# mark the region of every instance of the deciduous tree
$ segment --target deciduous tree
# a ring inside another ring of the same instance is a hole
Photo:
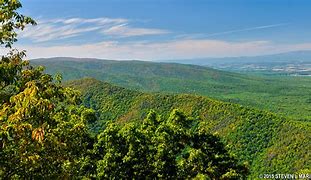
[[[59,178],[72,177],[87,176],[87,168],[86,162],[88,150],[91,146],[85,121],[85,112],[90,116],[90,111],[83,107],[79,107],[79,94],[72,89],[63,87],[60,82],[60,77],[54,78],[50,75],[43,73],[44,67],[32,67],[28,61],[24,61],[25,55],[24,51],[11,50],[9,54],[1,57],[0,66],[0,179],[22,178],[23,179]],[[21,3],[17,0],[0,0],[0,44],[5,47],[11,49],[13,43],[16,41],[17,31],[22,29],[28,24],[36,24],[32,19],[18,13],[17,9],[21,7]]]
[[[186,117],[182,112],[174,110],[168,119],[161,119],[152,111],[142,123],[126,123],[124,126],[117,123],[110,123],[104,131],[99,136],[94,150],[99,160],[97,164],[97,174],[99,178],[135,179],[145,178],[156,179],[154,178],[173,179],[197,178],[210,179],[242,179],[246,177],[247,169],[244,165],[239,165],[237,160],[228,153],[224,145],[217,136],[207,133],[201,125],[198,120]]]

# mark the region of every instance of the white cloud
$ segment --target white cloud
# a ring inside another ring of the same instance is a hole
[[[175,38],[192,39],[196,39],[209,38],[211,37],[225,35],[230,34],[234,34],[244,32],[252,31],[256,31],[260,30],[273,28],[285,26],[291,24],[289,23],[277,23],[279,24],[274,24],[259,26],[252,27],[241,29],[237,29],[225,31],[218,32],[206,34],[204,33],[186,34],[182,34],[175,36]]]
[[[206,35],[200,38],[193,36],[179,37],[175,40],[168,40],[160,42],[128,41],[123,41],[119,38],[134,36],[156,35],[170,33],[170,31],[159,29],[132,27],[131,20],[119,18],[95,18],[91,19],[75,18],[67,19],[53,19],[40,21],[38,26],[25,29],[27,30],[21,33],[21,37],[30,39],[35,42],[44,42],[81,36],[85,33],[94,32],[99,34],[98,39],[99,43],[73,44],[65,44],[63,40],[60,44],[50,46],[44,46],[34,43],[22,46],[17,44],[17,48],[27,50],[28,58],[53,57],[59,56],[82,57],[89,57],[120,60],[125,59],[155,60],[162,59],[180,59],[193,58],[216,57],[249,56],[269,54],[300,50],[311,50],[311,43],[297,44],[279,44],[268,41],[255,41],[235,42],[220,40],[212,40],[205,38],[209,36],[264,29],[287,25],[285,24],[276,24],[222,32]],[[100,40],[101,36],[111,36],[113,40],[109,41]],[[6,51],[0,50],[2,54]]]
[[[170,32],[166,30],[157,29],[139,28],[134,28],[130,27],[126,24],[119,24],[121,25],[117,25],[110,28],[102,31],[102,33],[108,35],[124,37],[137,36],[151,35],[166,34]]]
[[[247,56],[270,54],[277,53],[300,50],[311,50],[311,43],[299,44],[276,44],[271,42],[265,41],[234,42],[211,40],[206,39],[204,40],[187,39],[189,40],[184,40],[170,41],[158,43],[154,42],[140,42],[122,43],[115,41],[106,41],[92,44],[76,45],[66,45],[46,47],[32,46],[21,46],[16,48],[27,50],[28,58],[53,57],[59,56],[80,57],[89,57],[120,60],[127,59],[153,60],[162,59],[178,59],[193,58],[216,57]]]
[[[205,35],[205,37],[209,37],[221,35],[230,34],[242,32],[252,31],[257,30],[266,29],[278,27],[283,26],[289,25],[289,23],[280,23],[278,24],[273,24],[261,26],[252,27],[243,29],[239,29],[228,31],[219,32]]]
[[[130,20],[126,19],[118,18],[94,18],[90,19],[78,18],[71,18],[67,19],[59,19],[43,20],[39,20],[37,26],[30,26],[20,33],[20,38],[30,39],[34,42],[43,42],[56,40],[65,39],[72,37],[80,36],[88,32],[96,32],[100,34],[112,37],[118,38],[122,37],[139,36],[152,35],[163,34],[168,33],[168,31],[159,29],[145,28],[137,28],[129,26]]]

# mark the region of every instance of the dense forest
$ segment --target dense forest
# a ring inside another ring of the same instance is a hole
[[[54,78],[47,74],[43,74],[43,67],[33,68],[26,61],[22,61],[23,53],[7,55],[3,56],[0,65],[1,75],[0,138],[0,158],[0,178],[5,179],[81,179],[106,178],[110,179],[151,178],[175,179],[179,178],[244,179],[248,173],[247,166],[239,162],[236,157],[229,153],[223,142],[215,135],[210,134],[203,122],[196,118],[188,117],[178,110],[173,110],[168,118],[159,117],[155,112],[150,112],[143,122],[136,122],[123,123],[106,121],[104,126],[100,127],[96,132],[91,128],[97,118],[94,111],[79,105],[80,100],[77,92],[70,88],[62,87],[58,77]]]
[[[46,72],[54,75],[58,73],[63,74],[64,80],[70,80],[79,79],[85,77],[91,77],[123,87],[148,92],[183,93],[202,95],[223,101],[236,103],[251,107],[274,112],[283,115],[289,116],[294,119],[304,121],[311,121],[311,101],[310,97],[311,91],[311,78],[307,77],[281,76],[257,76],[250,74],[243,74],[223,71],[214,69],[207,67],[186,64],[168,63],[162,63],[139,61],[116,61],[81,58],[59,58],[38,59],[29,61],[34,65],[42,65],[46,67]]]
[[[172,111],[170,117],[164,119],[159,117],[153,112],[141,123],[134,123],[120,124],[116,122],[107,122],[104,128],[98,130],[98,136],[93,136],[88,125],[96,121],[96,115],[93,110],[81,106],[78,92],[70,88],[63,87],[59,76],[53,77],[43,72],[43,67],[31,67],[28,61],[24,61],[25,51],[20,52],[11,49],[13,44],[16,40],[18,30],[22,29],[28,24],[35,24],[34,20],[20,14],[16,11],[22,4],[18,1],[5,0],[0,2],[1,18],[0,44],[10,49],[9,53],[1,57],[0,66],[0,173],[1,179],[90,179],[95,178],[99,179],[106,178],[112,179],[145,178],[162,178],[166,179],[179,178],[241,179],[246,177],[248,170],[246,166],[239,163],[237,159],[228,152],[225,146],[217,136],[208,133],[198,119],[189,117],[176,110]]]
[[[305,122],[297,121],[268,112],[244,107],[240,105],[218,101],[205,97],[185,94],[167,95],[160,93],[144,93],[115,86],[108,83],[104,83],[94,79],[89,78],[74,81],[67,83],[67,86],[73,87],[81,91],[83,95],[83,104],[87,107],[94,109],[99,117],[97,121],[90,124],[92,131],[96,133],[99,127],[104,127],[107,119],[116,121],[123,125],[129,122],[139,122],[144,120],[148,115],[149,110],[152,109],[157,112],[164,118],[168,118],[174,109],[178,109],[189,116],[198,118],[208,132],[219,135],[227,145],[227,148],[240,159],[241,163],[249,164],[251,173],[250,177],[255,178],[266,172],[295,173],[307,171],[311,169],[309,148],[311,148],[310,140],[311,134],[311,127],[309,122]]]
[[[274,113],[229,102],[224,102],[200,95],[200,93],[182,94],[189,93],[182,90],[170,91],[175,88],[171,80],[173,75],[177,83],[183,81],[194,81],[190,78],[199,76],[189,66],[170,64],[160,64],[154,67],[150,66],[152,72],[167,68],[172,73],[168,75],[161,71],[151,79],[161,79],[161,83],[155,86],[170,88],[166,91],[160,88],[158,93],[127,89],[91,78],[87,78],[63,83],[61,75],[51,75],[46,73],[45,68],[39,65],[34,66],[27,60],[25,51],[19,51],[14,48],[18,33],[29,25],[35,25],[36,21],[18,12],[22,5],[18,0],[2,0],[0,4],[0,45],[10,53],[1,56],[0,67],[0,179],[256,179],[265,173],[311,173],[310,154],[311,145],[310,140],[311,135],[310,114],[297,118],[283,116]],[[255,77],[242,78],[242,74],[228,73],[219,81],[218,76],[224,72],[197,66],[192,66],[207,73],[196,83],[200,84],[206,77],[213,77],[214,85],[200,88],[213,92],[215,85],[222,87],[221,83],[240,81],[251,82]],[[180,66],[190,73],[180,80],[176,75],[181,75],[176,71],[175,66]],[[133,80],[126,74],[116,77],[125,82]],[[149,71],[137,74],[144,77]],[[142,79],[143,84],[148,84],[148,79]],[[296,116],[302,114],[307,111],[299,111]],[[165,74],[168,80],[165,84]]]

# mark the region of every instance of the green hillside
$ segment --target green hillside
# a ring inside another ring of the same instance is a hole
[[[133,61],[106,61],[90,59],[58,58],[35,60],[32,65],[25,59],[26,55],[25,51],[16,49],[14,44],[18,39],[18,33],[29,25],[35,25],[36,21],[18,12],[22,5],[19,0],[2,0],[0,4],[0,46],[9,53],[0,57],[0,179],[158,179],[205,179],[218,180],[286,178],[273,175],[302,175],[310,179],[311,172],[310,153],[311,145],[310,96],[311,88],[310,79],[282,77],[272,78],[225,72],[201,66]],[[58,34],[66,39],[73,33],[78,39],[79,27],[93,33],[94,29],[84,28],[87,23],[100,20],[96,25],[105,25],[115,21],[109,18],[86,19],[77,18],[69,20],[50,20],[65,27],[60,29],[53,25],[38,29],[43,36],[49,34],[49,38],[58,39],[52,35],[63,29],[66,34]],[[36,65],[45,65],[48,72],[53,74],[60,73],[64,74],[66,80],[81,78],[82,79],[63,82],[61,76],[46,74],[44,67]],[[120,25],[127,29],[127,21],[120,20]],[[144,28],[133,28],[128,30],[144,31]],[[29,40],[40,44],[46,41]],[[78,22],[77,27],[71,22]],[[249,29],[263,29],[257,27]],[[88,76],[96,78],[82,78]],[[264,26],[273,27],[277,25]]]
[[[225,101],[232,102],[273,112],[282,114],[298,120],[311,120],[311,78],[307,77],[292,77],[288,76],[274,77],[267,77],[221,71],[205,67],[193,65],[187,65],[172,63],[158,63],[138,61],[116,61],[89,59],[65,58],[53,58],[49,59],[39,59],[31,61],[34,65],[42,65],[46,66],[46,72],[52,74],[61,73],[65,80],[79,79],[85,77],[93,77],[97,79],[112,83],[116,85],[132,89],[148,92],[186,93],[206,96]]]
[[[225,140],[228,147],[241,161],[249,163],[251,172],[250,179],[256,178],[259,174],[266,173],[289,173],[310,172],[311,168],[310,159],[311,140],[310,142],[311,130],[310,122],[303,122],[287,119],[268,112],[247,108],[236,104],[226,103],[200,96],[183,94],[173,95],[167,95],[159,93],[144,93],[115,86],[92,79],[84,79],[70,82],[66,84],[82,91],[83,97],[83,104],[96,110],[101,120],[96,122],[92,126],[94,131],[99,131],[104,124],[106,120],[115,120],[121,123],[132,121],[140,121],[146,117],[151,108],[166,118],[173,109],[177,108],[189,115],[195,117],[199,117],[205,124],[206,129],[213,133],[217,133]]]

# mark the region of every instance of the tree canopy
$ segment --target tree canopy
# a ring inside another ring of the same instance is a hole
[[[80,159],[84,157],[87,148],[91,141],[88,135],[84,115],[87,109],[79,106],[79,93],[73,89],[62,87],[59,76],[55,78],[43,72],[43,67],[34,67],[30,66],[28,61],[24,61],[25,55],[24,51],[11,50],[9,54],[1,57],[0,66],[0,175],[0,179],[15,178],[51,178],[73,176],[78,176],[79,172],[73,170],[79,168]],[[16,0],[0,0],[0,44],[9,49],[16,40],[17,30],[21,30],[28,24],[36,24],[32,19],[17,12],[17,9],[21,7],[21,3]]]
[[[61,76],[54,76],[44,73],[44,68],[40,66],[34,67],[24,60],[26,54],[12,49],[9,54],[2,56],[0,63],[0,179],[44,179],[121,178],[194,178],[217,179],[240,179],[245,178],[248,169],[243,165],[239,165],[237,160],[230,155],[219,138],[206,132],[198,120],[187,117],[178,111],[173,111],[170,118],[164,120],[160,118],[153,112],[141,123],[130,123],[122,125],[114,122],[108,122],[96,140],[89,134],[89,125],[96,121],[95,111],[81,106],[80,96],[78,91],[61,85]],[[0,0],[0,45],[11,49],[12,45],[16,40],[18,30],[22,30],[28,24],[35,24],[34,20],[18,13],[17,9],[21,7],[21,3],[17,0]]]
[[[17,9],[21,8],[22,4],[17,0],[1,0],[0,3],[0,32],[0,43],[1,45],[5,45],[7,47],[11,47],[14,42],[18,40],[16,39],[17,35],[17,30],[23,30],[27,24],[31,24],[33,25],[37,23],[34,20],[27,16],[25,16],[17,12]]]
[[[224,145],[217,136],[209,134],[201,124],[199,120],[187,117],[178,110],[174,110],[168,119],[162,119],[157,116],[155,112],[151,111],[146,119],[142,122],[137,122],[127,123],[123,126],[116,123],[109,123],[106,129],[98,136],[98,140],[94,147],[95,153],[99,160],[97,163],[97,172],[99,178],[108,178],[127,179],[135,177],[154,179],[158,178],[171,179],[197,178],[210,179],[244,179],[247,173],[247,168],[243,165],[239,165],[238,161],[227,152]]]

